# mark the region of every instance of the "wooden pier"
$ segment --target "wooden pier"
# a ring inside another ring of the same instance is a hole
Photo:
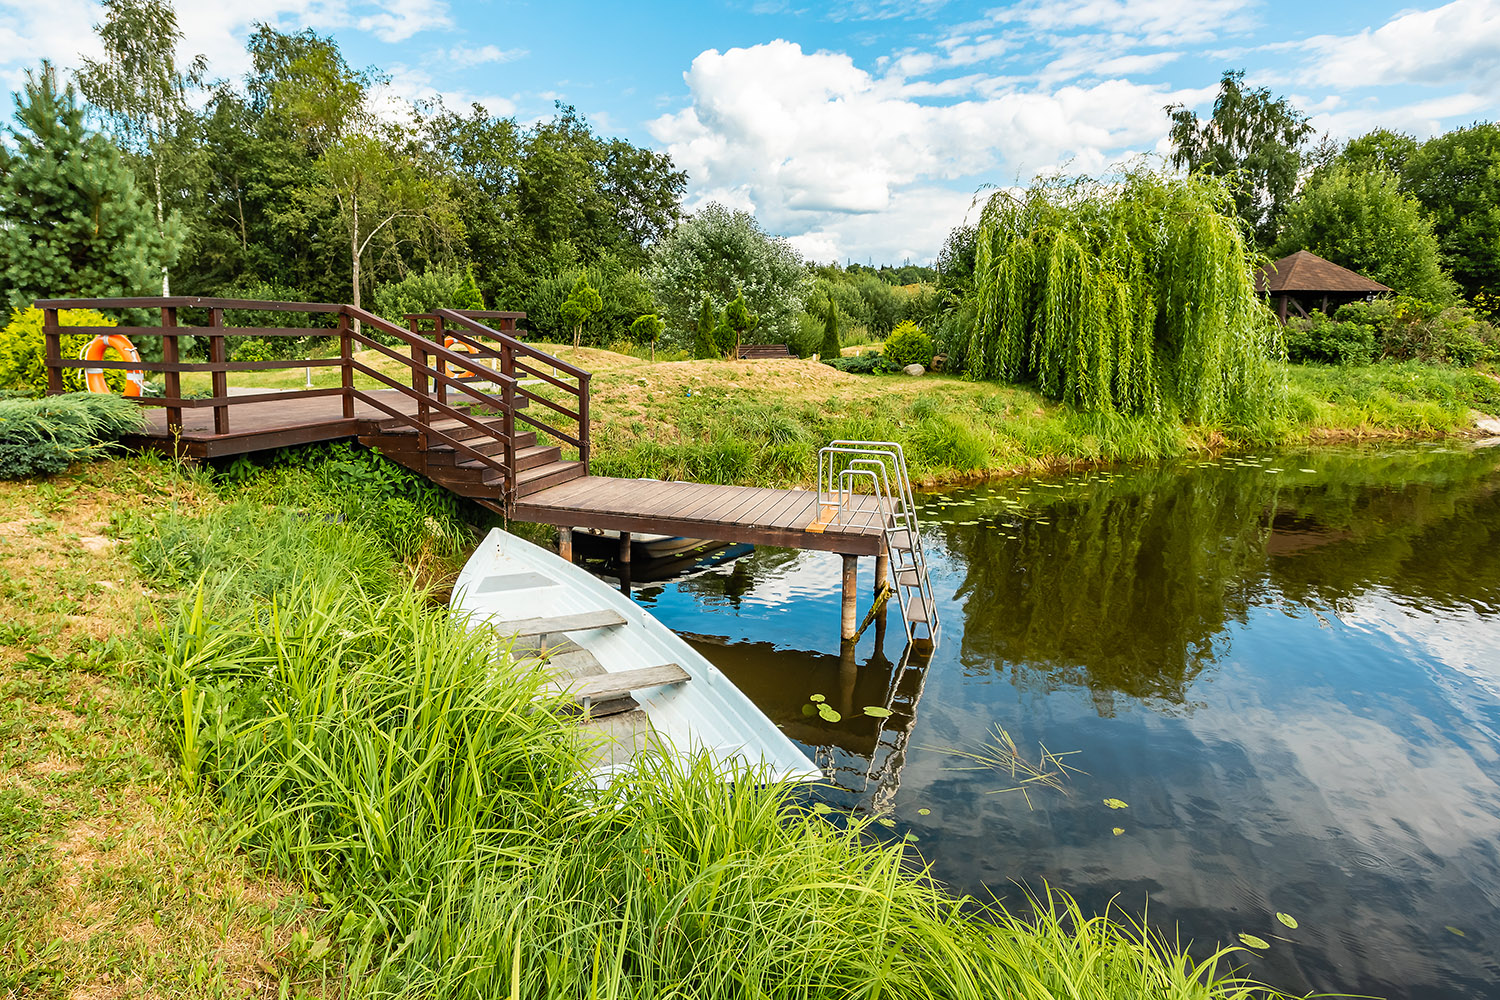
[[[837,510],[819,502],[818,492],[590,476],[589,373],[521,341],[514,336],[519,313],[444,310],[409,317],[406,329],[355,306],[186,297],[122,299],[42,300],[50,392],[62,392],[66,369],[141,370],[164,383],[163,395],[136,399],[151,410],[145,431],[126,443],[200,459],[246,454],[313,442],[354,439],[451,490],[516,520],[557,526],[561,552],[571,556],[571,529],[594,528],[630,533],[646,533],[835,552],[845,556],[842,637],[855,636],[855,559],[876,555],[878,578],[887,562],[886,509],[872,497],[856,497]],[[87,361],[61,357],[63,333],[161,339],[162,362]],[[246,337],[316,337],[338,347],[326,357],[244,362],[231,361],[233,340]],[[227,380],[233,373],[337,368],[338,387],[232,391]],[[159,317],[153,325],[60,327],[59,310],[86,309]],[[325,326],[249,327],[228,325],[226,315],[246,312],[310,315]],[[207,396],[183,392],[182,375],[207,372],[212,387]],[[207,361],[184,361],[181,340],[187,336],[207,342]],[[371,351],[386,370],[369,364]]]

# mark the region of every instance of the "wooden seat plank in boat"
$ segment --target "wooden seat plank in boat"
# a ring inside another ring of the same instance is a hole
[[[553,617],[510,620],[495,620],[491,622],[497,633],[521,637],[556,634],[600,628],[618,627],[627,624],[627,619],[616,610],[604,609]]]
[[[600,702],[626,695],[633,691],[651,687],[688,682],[692,678],[679,664],[670,663],[645,668],[580,676],[561,683],[555,682],[548,686],[560,691],[565,690],[580,703],[587,701]]]

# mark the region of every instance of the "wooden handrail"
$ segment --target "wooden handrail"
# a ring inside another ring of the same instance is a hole
[[[580,378],[590,376],[589,372],[523,342],[509,335],[485,326],[457,311],[445,309],[436,309],[432,315],[457,323],[475,332],[507,344],[519,353],[542,360],[554,368]]]
[[[37,309],[86,309],[193,308],[290,312],[330,313],[337,314],[348,308],[342,304],[324,303],[312,303],[185,296],[145,297],[50,299],[35,300],[33,304]]]

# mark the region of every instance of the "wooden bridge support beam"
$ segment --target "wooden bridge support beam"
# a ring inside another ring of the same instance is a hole
[[[561,558],[568,562],[572,563],[572,531],[570,527],[562,526],[558,526],[558,553]]]
[[[628,565],[631,561],[631,555],[632,545],[630,532],[622,531],[619,534],[619,551],[618,560],[621,565]]]
[[[874,592],[877,597],[888,584],[889,580],[889,551],[883,551],[876,555],[875,568]]]
[[[844,553],[843,557],[842,582],[841,640],[847,642],[857,637],[857,576],[858,556]]]

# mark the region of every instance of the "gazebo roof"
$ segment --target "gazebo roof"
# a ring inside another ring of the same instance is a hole
[[[1304,249],[1257,270],[1256,275],[1257,292],[1286,293],[1323,293],[1368,294],[1391,291],[1388,287],[1329,261]]]

